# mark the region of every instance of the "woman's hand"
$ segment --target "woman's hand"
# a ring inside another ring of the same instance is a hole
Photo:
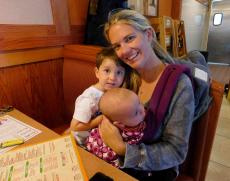
[[[126,151],[126,145],[121,136],[119,131],[117,127],[112,124],[104,115],[101,124],[99,125],[99,129],[100,135],[104,143],[108,146],[115,152],[119,155],[122,156],[124,156]]]

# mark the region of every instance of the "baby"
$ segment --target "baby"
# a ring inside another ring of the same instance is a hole
[[[123,140],[129,144],[138,144],[141,140],[143,136],[145,127],[145,122],[143,121],[145,116],[145,110],[138,97],[134,92],[124,88],[113,88],[104,93],[101,98],[99,102],[99,108],[103,115],[110,119],[113,123],[115,125],[120,129]],[[113,150],[104,144],[99,134],[98,128],[91,129],[91,131],[89,136],[86,141],[86,146],[87,150],[116,167],[119,167],[119,163],[118,156]]]

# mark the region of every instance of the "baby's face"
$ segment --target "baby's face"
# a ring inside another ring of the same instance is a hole
[[[145,110],[143,104],[141,104],[139,99],[137,95],[135,94],[134,94],[129,98],[131,99],[124,100],[124,105],[123,110],[124,114],[122,115],[121,122],[123,124],[126,126],[131,127],[137,126],[138,124],[144,120],[145,114]]]

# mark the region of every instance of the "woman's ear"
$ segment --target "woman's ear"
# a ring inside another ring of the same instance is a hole
[[[154,39],[156,35],[155,36],[155,31],[151,28],[149,28],[145,30],[145,33],[149,41],[152,41],[153,37]]]

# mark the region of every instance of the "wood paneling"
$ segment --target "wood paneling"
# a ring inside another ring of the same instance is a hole
[[[0,24],[0,40],[2,40],[10,38],[19,38],[17,39],[28,37],[41,37],[53,35],[56,33],[56,26],[54,25],[4,25]]]
[[[63,48],[61,47],[50,47],[52,48],[47,48],[35,49],[24,51],[11,52],[5,53],[0,53],[0,68],[18,65],[25,64],[29,63],[42,61],[46,61],[50,59],[55,59],[64,57],[63,56]]]
[[[69,12],[70,24],[73,25],[84,25],[86,24],[88,8],[89,0],[83,0],[85,1],[79,0],[68,0],[68,6]]]
[[[65,124],[64,109],[63,81],[63,50],[62,46],[56,47],[22,50],[18,51],[4,52],[0,53],[0,107],[4,105],[11,105],[45,125],[51,128],[56,126],[60,124]]]
[[[6,51],[11,50],[33,48],[44,47],[61,45],[77,43],[82,43],[84,39],[85,26],[86,22],[88,6],[88,0],[83,2],[79,0],[49,0],[51,1],[54,23],[54,25],[0,25],[0,51]]]
[[[172,3],[171,13],[171,17],[174,19],[180,20],[181,18],[181,12],[182,4],[182,0],[173,0]]]
[[[176,19],[180,20],[181,16],[182,0],[159,0],[159,15],[157,16],[168,16],[174,18],[172,19]]]
[[[85,25],[71,25],[70,30],[71,28],[71,32],[72,42],[75,44],[79,44],[84,42],[85,32]]]
[[[94,73],[95,61],[97,52],[102,48],[94,46],[78,45],[66,45],[64,49],[64,55],[63,76],[63,88],[65,104],[65,108],[66,118],[70,121],[72,118],[76,98],[87,88],[91,85],[97,82],[97,80]]]
[[[54,25],[0,25],[0,106],[7,104],[12,105],[21,111],[42,123],[50,128],[65,124],[64,106],[63,83],[63,67],[62,48],[64,44],[83,43],[88,5],[88,0],[84,1],[78,0],[49,0],[51,1]]]
[[[55,127],[58,125],[65,123],[64,114],[63,90],[62,81],[63,63],[63,59],[58,59],[54,60],[50,60],[45,62],[34,63],[17,66],[10,67],[6,68],[0,68],[0,107],[4,105],[11,105],[15,107],[24,113],[28,115],[42,123],[50,128]]]
[[[171,13],[172,1],[174,0],[159,0],[159,12],[158,16],[167,16],[171,17]]]
[[[67,36],[56,36],[50,35],[52,36],[36,37],[29,37],[19,38],[13,37],[5,39],[3,38],[2,40],[0,37],[0,53],[1,51],[16,50],[24,49],[35,48],[46,47],[55,46],[73,43],[80,43],[83,41],[84,37],[83,38],[84,32],[84,27],[80,27],[80,28],[74,31],[78,32],[79,30],[80,34],[79,35]],[[78,38],[80,39],[73,39],[73,37]]]
[[[51,2],[52,9],[53,15],[54,23],[56,26],[56,31],[57,35],[70,35],[70,25],[69,21],[68,10],[67,1],[65,0],[50,0]]]
[[[17,49],[32,48],[46,46],[50,45],[54,45],[58,44],[56,42],[60,41],[58,37],[54,37],[54,36],[56,32],[56,27],[53,25],[0,25],[0,51],[13,50]]]

